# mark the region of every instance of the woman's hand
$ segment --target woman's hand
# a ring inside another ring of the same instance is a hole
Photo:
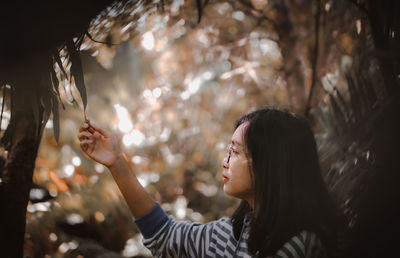
[[[86,122],[82,124],[79,130],[80,132],[78,136],[82,150],[92,159],[100,163],[109,168],[114,165],[117,160],[122,157],[122,153],[119,147],[116,137],[112,134],[92,124]]]
[[[79,130],[80,132],[78,136],[82,150],[92,159],[108,167],[127,203],[134,217],[138,218],[143,216],[153,209],[156,204],[155,202],[139,182],[131,168],[124,158],[118,144],[116,137],[112,134],[88,122],[82,124]]]

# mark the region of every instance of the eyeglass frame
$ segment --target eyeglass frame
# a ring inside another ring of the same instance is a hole
[[[231,156],[231,154],[233,150],[232,148],[232,144],[229,144],[227,147],[227,152],[225,157],[226,161],[226,163],[229,163]]]
[[[232,152],[234,149],[233,150],[233,145],[231,144],[230,143],[227,147],[227,152],[225,157],[226,161],[226,163],[229,163],[232,153]],[[245,152],[247,159],[251,160],[251,157],[250,159],[247,152]]]

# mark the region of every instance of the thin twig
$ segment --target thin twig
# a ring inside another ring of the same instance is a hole
[[[120,45],[120,43],[112,43],[104,42],[96,40],[92,37],[88,31],[85,32],[85,33],[88,37],[89,39],[97,43],[109,45]]]

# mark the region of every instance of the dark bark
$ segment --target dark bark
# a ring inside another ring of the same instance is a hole
[[[23,257],[23,252],[24,236],[26,220],[26,209],[29,199],[29,194],[32,183],[32,177],[41,136],[37,131],[37,125],[31,108],[18,108],[12,118],[16,119],[15,124],[15,129],[12,136],[8,151],[8,155],[3,169],[2,180],[0,187],[0,198],[2,210],[0,218],[1,232],[0,238],[2,257]],[[28,91],[16,91],[20,98],[16,101],[28,101],[31,97]],[[21,102],[19,106],[25,107]]]
[[[376,53],[386,90],[386,93],[390,96],[399,90],[399,80],[397,79],[400,74],[400,20],[398,17],[400,10],[400,5],[399,1],[391,0],[378,2],[373,0],[368,0],[368,11],[373,40],[375,45]]]
[[[57,106],[52,87],[49,83],[49,75],[53,70],[51,57],[49,55],[50,51],[58,48],[68,40],[84,32],[92,19],[111,3],[111,0],[54,2],[56,1],[45,1],[37,2],[8,1],[3,14],[0,18],[0,22],[7,25],[0,29],[3,40],[0,44],[0,86],[7,84],[12,87],[12,102],[10,123],[2,139],[2,143],[6,145],[8,150],[8,155],[1,173],[0,190],[0,243],[1,257],[22,257],[26,219],[26,209],[29,199],[29,194],[32,183],[32,177],[41,136],[41,126],[43,115],[56,110]]]
[[[279,43],[284,61],[284,77],[287,84],[287,91],[290,104],[295,112],[302,113],[306,103],[306,80],[303,68],[302,67],[302,57],[301,59],[302,48],[300,43],[299,36],[296,32],[289,14],[289,9],[285,2],[288,1],[280,1],[276,5],[276,10],[275,29],[279,37]]]

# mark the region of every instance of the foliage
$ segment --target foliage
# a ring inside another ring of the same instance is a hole
[[[279,82],[279,70],[282,63],[277,43],[270,38],[275,36],[258,25],[257,20],[229,2],[208,3],[200,24],[194,27],[197,23],[195,10],[187,3],[181,6],[166,6],[163,13],[156,12],[154,8],[145,9],[133,15],[141,15],[137,23],[123,22],[124,12],[132,13],[138,6],[131,9],[127,7],[119,14],[109,11],[114,16],[107,19],[100,18],[94,21],[88,31],[96,41],[110,41],[113,45],[106,45],[86,39],[82,42],[82,61],[88,92],[87,113],[92,122],[108,127],[118,134],[128,159],[142,182],[166,211],[180,219],[207,221],[231,214],[236,204],[235,200],[224,197],[218,171],[233,129],[234,120],[249,109],[267,104],[284,106],[286,101],[285,90]],[[102,169],[87,160],[78,149],[77,138],[69,132],[75,132],[82,119],[79,113],[67,107],[73,106],[70,95],[79,95],[67,82],[62,82],[67,91],[61,91],[61,97],[67,105],[66,111],[62,113],[60,146],[56,145],[49,134],[45,133],[39,155],[41,165],[37,164],[34,180],[49,190],[52,196],[64,207],[65,199],[61,197],[69,193],[81,196],[83,209],[77,210],[83,218],[88,218],[83,214],[94,214],[99,206],[103,206],[104,185],[86,185],[90,178],[99,177],[98,183],[106,178]],[[63,238],[64,233],[54,228],[50,231],[57,234],[62,241],[53,242],[47,252],[61,252],[60,245],[74,240],[80,244],[78,234]],[[135,231],[118,232],[125,236],[118,244],[127,244]],[[30,239],[26,245],[38,237],[34,228],[29,227]],[[37,222],[40,227],[45,227],[43,215]],[[59,221],[62,217],[50,216],[45,219]],[[36,218],[38,211],[28,214],[31,219]],[[87,187],[93,188],[93,196],[87,194]],[[105,216],[105,223],[111,223],[111,217]],[[64,208],[62,213],[69,214],[71,210]],[[124,251],[114,247],[108,247],[118,252]],[[96,203],[93,207],[84,203]]]
[[[218,172],[236,118],[248,110],[263,106],[295,107],[299,103],[303,106],[308,93],[307,111],[310,107],[315,128],[325,178],[330,190],[347,216],[350,229],[367,227],[358,218],[370,182],[376,177],[377,163],[383,155],[376,146],[384,132],[376,126],[397,97],[391,95],[395,82],[397,58],[387,58],[386,47],[395,54],[397,38],[395,19],[382,18],[389,6],[396,7],[393,3],[374,5],[373,1],[285,1],[181,1],[138,1],[116,2],[95,18],[88,29],[43,57],[39,67],[45,67],[38,92],[32,91],[31,104],[40,134],[44,129],[44,135],[35,170],[34,180],[51,200],[30,203],[28,207],[28,225],[24,253],[57,256],[98,255],[107,251],[110,256],[146,255],[128,212],[110,177],[104,168],[89,161],[80,152],[75,135],[83,115],[70,107],[80,106],[91,121],[112,130],[119,136],[127,158],[141,182],[166,211],[177,218],[204,222],[231,214],[237,202],[222,195]],[[3,100],[4,117],[9,119],[12,105]],[[3,99],[13,94],[14,88],[3,86]],[[13,128],[11,121],[2,142],[7,143]],[[49,132],[51,128],[60,138],[58,146]],[[58,101],[68,107],[58,115]],[[58,129],[58,119],[63,132]],[[52,112],[53,116],[44,128]]]

